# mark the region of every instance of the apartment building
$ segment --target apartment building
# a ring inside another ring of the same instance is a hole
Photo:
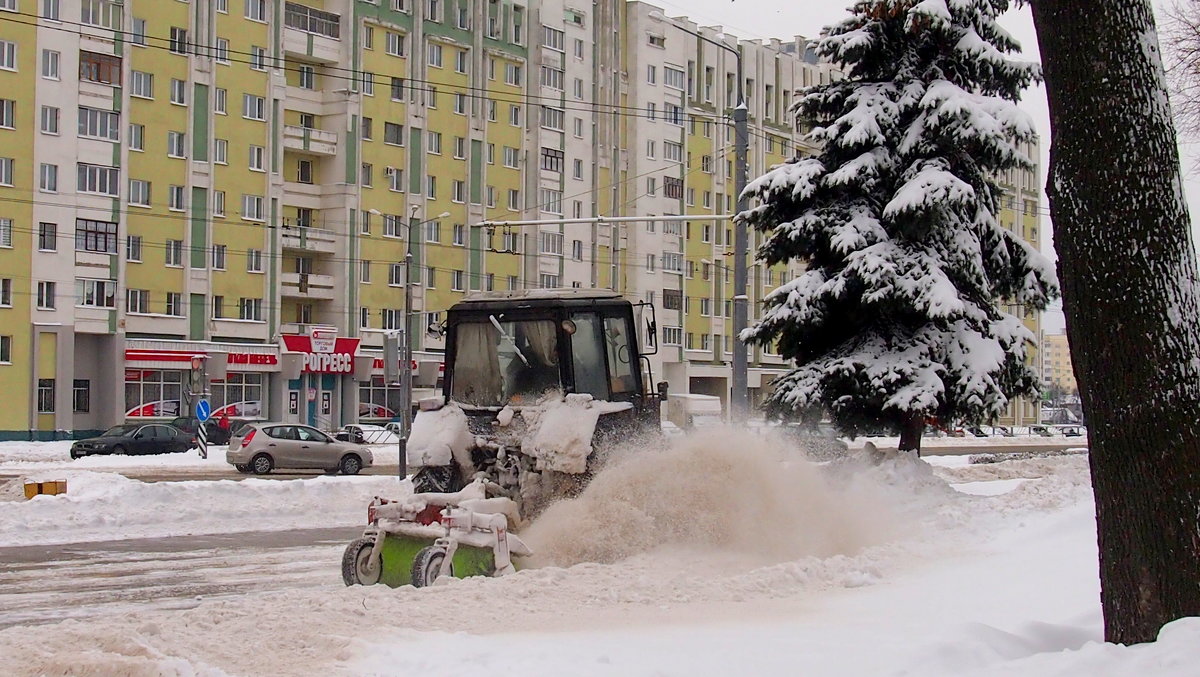
[[[1067,394],[1078,395],[1078,388],[1073,369],[1069,346],[1066,334],[1043,334],[1042,339],[1043,361],[1043,386],[1047,388],[1053,386],[1061,389]]]
[[[395,415],[400,393],[383,382],[382,337],[404,326],[406,286],[420,315],[413,336],[420,386],[434,387],[443,344],[427,328],[468,291],[550,287],[611,287],[656,309],[660,346],[651,368],[674,391],[728,395],[732,348],[732,230],[726,215],[735,211],[732,123],[740,53],[750,120],[749,176],[808,149],[786,111],[794,92],[833,76],[805,52],[804,41],[744,41],[641,2],[540,0],[0,0],[0,389],[22,395],[0,410],[0,438],[47,438],[99,429],[129,419],[168,417],[190,410],[188,374],[194,356],[220,361],[228,373],[211,386],[214,410],[334,426],[357,420],[382,421]],[[784,367],[780,357],[754,349],[749,378],[755,401]],[[750,308],[795,270],[750,263]],[[594,216],[677,216],[678,221],[588,222]],[[1035,182],[1022,194],[1037,199]]]

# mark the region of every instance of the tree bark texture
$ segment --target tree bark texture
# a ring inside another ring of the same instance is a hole
[[[1129,644],[1155,640],[1162,625],[1180,617],[1200,615],[1200,340],[1195,255],[1189,234],[1190,222],[1183,196],[1178,155],[1150,1],[1031,0],[1049,100],[1052,139],[1048,189],[1069,344],[1089,431],[1091,471],[1096,501],[1102,603],[1107,641]]]

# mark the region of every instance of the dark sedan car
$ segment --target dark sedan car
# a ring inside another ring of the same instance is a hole
[[[128,424],[113,427],[97,437],[77,441],[72,445],[70,453],[72,459],[84,456],[102,454],[149,454],[187,452],[192,446],[192,437],[171,425],[161,424]]]
[[[235,424],[231,422],[230,428],[223,428],[216,419],[210,419],[204,423],[207,435],[207,440],[210,445],[223,445],[228,444],[232,429]],[[177,417],[171,421],[171,425],[181,430],[189,436],[195,438],[199,422],[196,417]]]

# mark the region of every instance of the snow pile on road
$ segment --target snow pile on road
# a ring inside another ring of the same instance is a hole
[[[179,535],[365,524],[366,506],[374,495],[394,496],[412,491],[408,482],[400,484],[395,477],[371,476],[344,477],[322,476],[304,480],[276,480],[258,479],[145,483],[114,473],[100,473],[83,470],[57,470],[32,473],[0,488],[0,512],[0,546],[78,542]],[[43,481],[67,480],[68,493],[56,496],[37,496],[30,500],[13,500],[23,481]]]
[[[209,468],[230,468],[225,461],[226,446],[209,446],[207,459],[201,458],[196,448],[182,453],[143,455],[105,455],[87,456],[74,460],[70,458],[71,440],[50,442],[0,442],[0,470],[31,470],[50,467],[69,467],[73,469],[103,470],[110,469]]]
[[[537,459],[537,469],[576,474],[586,472],[587,460],[593,449],[591,442],[600,416],[632,409],[631,403],[594,400],[591,395],[573,393],[561,398],[549,397],[542,400],[537,407],[524,410],[522,416],[528,418],[530,427],[537,429],[525,449],[529,455]]]

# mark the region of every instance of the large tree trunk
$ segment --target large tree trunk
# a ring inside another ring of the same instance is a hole
[[[1049,99],[1052,145],[1048,188],[1072,359],[1089,428],[1090,460],[1095,495],[1106,640],[1128,644],[1154,640],[1163,624],[1182,617],[1200,615],[1200,343],[1195,255],[1189,236],[1190,223],[1182,193],[1179,161],[1149,1],[1033,0],[1033,8]]]

